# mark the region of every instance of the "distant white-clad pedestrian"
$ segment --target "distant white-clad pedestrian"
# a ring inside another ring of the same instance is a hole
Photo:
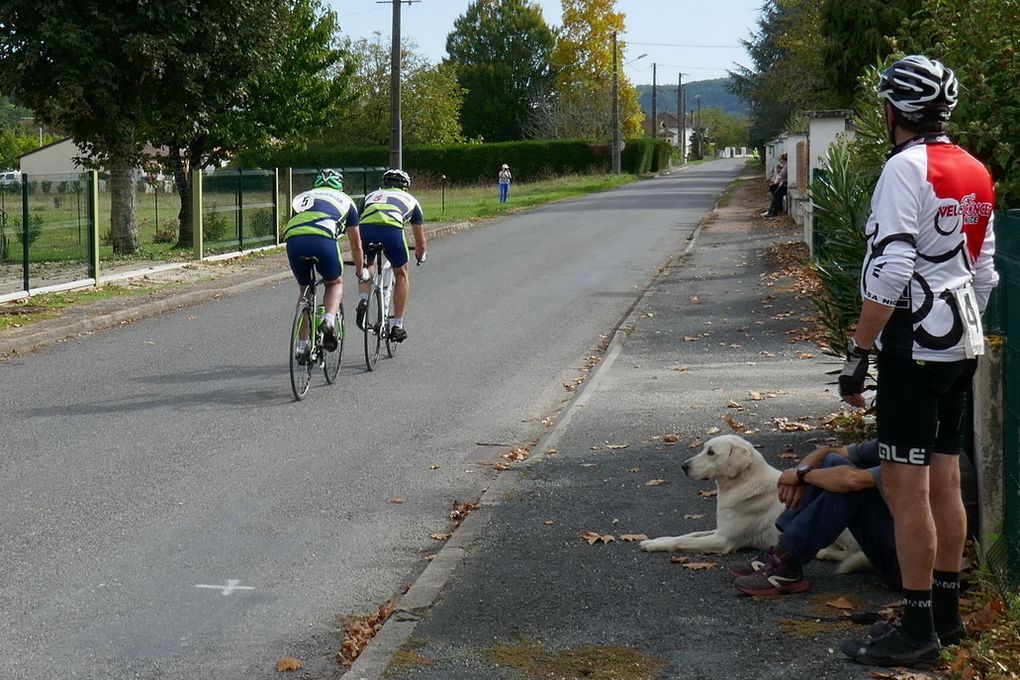
[[[502,164],[498,177],[500,196],[499,202],[503,203],[507,202],[508,198],[510,184],[512,180],[512,175],[508,165],[506,164]]]

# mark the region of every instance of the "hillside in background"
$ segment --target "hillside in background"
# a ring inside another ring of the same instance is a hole
[[[726,113],[746,117],[749,109],[744,101],[728,90],[729,78],[715,79],[689,82],[684,84],[687,100],[686,108],[693,111],[696,107],[696,96],[700,95],[701,108],[715,107],[721,109]],[[677,85],[675,81],[669,84],[657,83],[657,112],[677,111]],[[652,84],[635,85],[639,94],[641,107],[649,117],[652,109]]]

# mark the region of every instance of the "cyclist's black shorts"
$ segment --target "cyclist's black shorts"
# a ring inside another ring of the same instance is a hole
[[[977,361],[970,359],[948,362],[919,361],[895,356],[880,352],[878,358],[877,426],[881,460],[916,465],[929,465],[932,452],[953,455],[960,453],[965,399],[969,392]]]

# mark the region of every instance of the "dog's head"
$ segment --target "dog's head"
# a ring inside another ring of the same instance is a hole
[[[692,479],[709,480],[731,479],[739,476],[754,464],[756,458],[761,457],[752,444],[737,435],[722,435],[713,438],[705,443],[700,453],[684,461],[681,467],[686,475]]]

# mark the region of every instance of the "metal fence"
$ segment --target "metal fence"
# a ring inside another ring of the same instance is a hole
[[[1004,336],[1003,357],[1003,452],[1003,525],[1000,543],[992,548],[1002,572],[1012,575],[1014,581],[1020,580],[1020,209],[997,212],[995,217],[996,267],[1000,275],[1000,283],[990,302],[988,313],[989,331]]]
[[[290,211],[292,196],[312,188],[316,169],[221,170],[193,175],[196,202],[192,204],[194,233],[190,243],[180,243],[178,229],[181,201],[177,185],[170,175],[148,174],[136,178],[134,194],[138,249],[130,255],[115,254],[111,229],[112,198],[107,176],[96,173],[22,176],[22,183],[0,186],[0,302],[56,289],[88,286],[168,263],[228,255],[278,245]],[[346,191],[360,204],[366,194],[380,185],[383,167],[344,167]]]

